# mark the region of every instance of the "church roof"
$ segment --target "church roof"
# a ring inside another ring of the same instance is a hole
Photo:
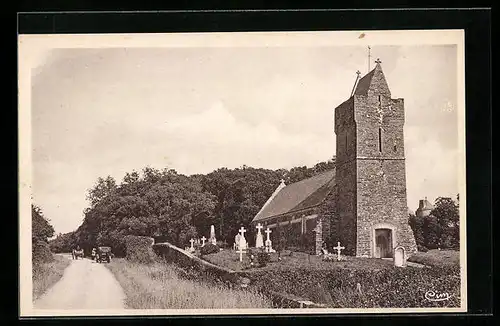
[[[375,61],[377,62],[375,68],[368,73],[359,80],[357,84],[356,88],[353,95],[363,95],[367,96],[370,89],[375,90],[379,93],[384,94],[390,96],[390,91],[387,84],[382,68],[379,61]]]
[[[267,202],[254,218],[252,222],[260,221],[280,215],[286,214],[316,206],[321,203],[332,190],[335,185],[335,169],[331,170],[286,186],[280,189],[269,202]]]
[[[371,84],[371,81],[375,71],[375,69],[374,69],[361,78],[358,82],[356,89],[354,93],[356,95],[367,95],[368,90]]]

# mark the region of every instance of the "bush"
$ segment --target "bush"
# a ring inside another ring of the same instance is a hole
[[[126,255],[126,259],[130,261],[146,264],[152,263],[156,261],[156,255],[153,251],[152,246],[152,238],[141,236],[137,236],[129,235],[125,237]]]
[[[329,294],[333,301],[327,305],[332,307],[349,308],[372,308],[389,307],[393,308],[436,307],[460,307],[460,269],[455,267],[451,268],[409,268],[392,268],[375,270],[344,268],[329,270],[313,270],[305,268],[293,269],[280,268],[269,270],[255,270],[247,274],[262,291],[272,291],[294,295],[301,297],[306,297],[311,300],[316,300],[318,286],[324,288]],[[447,293],[451,296],[449,300],[434,302],[426,299],[425,294],[429,291],[434,291],[440,293]]]
[[[53,256],[50,250],[50,248],[49,244],[45,241],[36,239],[32,239],[32,263],[34,264],[38,264],[50,262],[53,260]]]
[[[218,246],[210,243],[207,243],[209,244],[205,244],[202,248],[201,246],[200,251],[201,255],[205,255],[219,252],[220,250]]]
[[[257,262],[260,267],[263,267],[267,265],[270,261],[270,254],[264,251],[262,251],[257,253]]]

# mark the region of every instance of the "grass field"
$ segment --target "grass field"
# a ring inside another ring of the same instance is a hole
[[[233,308],[271,308],[271,302],[261,294],[239,289],[229,289],[223,286],[216,286],[194,281],[182,279],[174,266],[167,263],[159,262],[148,265],[131,262],[124,259],[114,259],[111,263],[106,265],[113,273],[121,285],[126,295],[126,307],[133,309],[202,309]]]
[[[284,251],[281,255],[281,261],[278,261],[278,253],[271,253],[271,260],[265,267],[253,268],[250,269],[250,260],[248,256],[243,255],[243,262],[239,262],[239,256],[234,250],[224,250],[217,253],[202,256],[203,259],[217,265],[226,267],[235,271],[241,271],[250,272],[253,270],[271,270],[277,268],[284,269],[288,268],[290,269],[305,268],[313,270],[328,270],[342,268],[363,268],[373,270],[384,269],[393,267],[393,262],[389,260],[377,259],[371,259],[351,257],[343,257],[346,261],[334,262],[324,262],[320,256],[311,255],[301,252],[293,252],[291,256],[289,251]]]
[[[434,267],[439,267],[460,266],[460,255],[459,251],[449,250],[430,250],[426,252],[419,252],[412,255],[407,261],[418,263],[429,266]]]
[[[67,257],[60,255],[55,254],[52,262],[34,264],[33,267],[33,300],[35,300],[39,297],[53,285],[63,276],[65,268],[71,263],[71,260]]]

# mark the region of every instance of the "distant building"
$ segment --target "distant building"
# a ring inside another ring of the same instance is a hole
[[[320,252],[324,240],[329,237],[345,246],[345,253],[358,256],[383,258],[393,256],[394,247],[402,246],[410,253],[416,252],[416,245],[413,233],[408,224],[408,210],[406,194],[405,160],[404,153],[404,103],[402,98],[393,99],[378,59],[375,68],[357,82],[351,97],[335,109],[336,157],[336,168],[308,179],[288,185],[281,183],[253,220],[252,224],[261,223],[270,228],[276,227],[278,223],[287,228],[287,235],[293,240],[311,230],[315,230],[316,252]]]
[[[418,217],[422,218],[430,215],[431,211],[435,208],[434,207],[426,198],[423,200],[419,200],[419,206],[415,213],[416,217]]]

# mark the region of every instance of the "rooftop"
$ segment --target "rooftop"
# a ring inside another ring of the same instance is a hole
[[[335,169],[334,169],[283,187],[273,194],[269,201],[264,205],[251,222],[261,221],[281,215],[286,214],[314,207],[320,204],[333,189],[335,185]]]

